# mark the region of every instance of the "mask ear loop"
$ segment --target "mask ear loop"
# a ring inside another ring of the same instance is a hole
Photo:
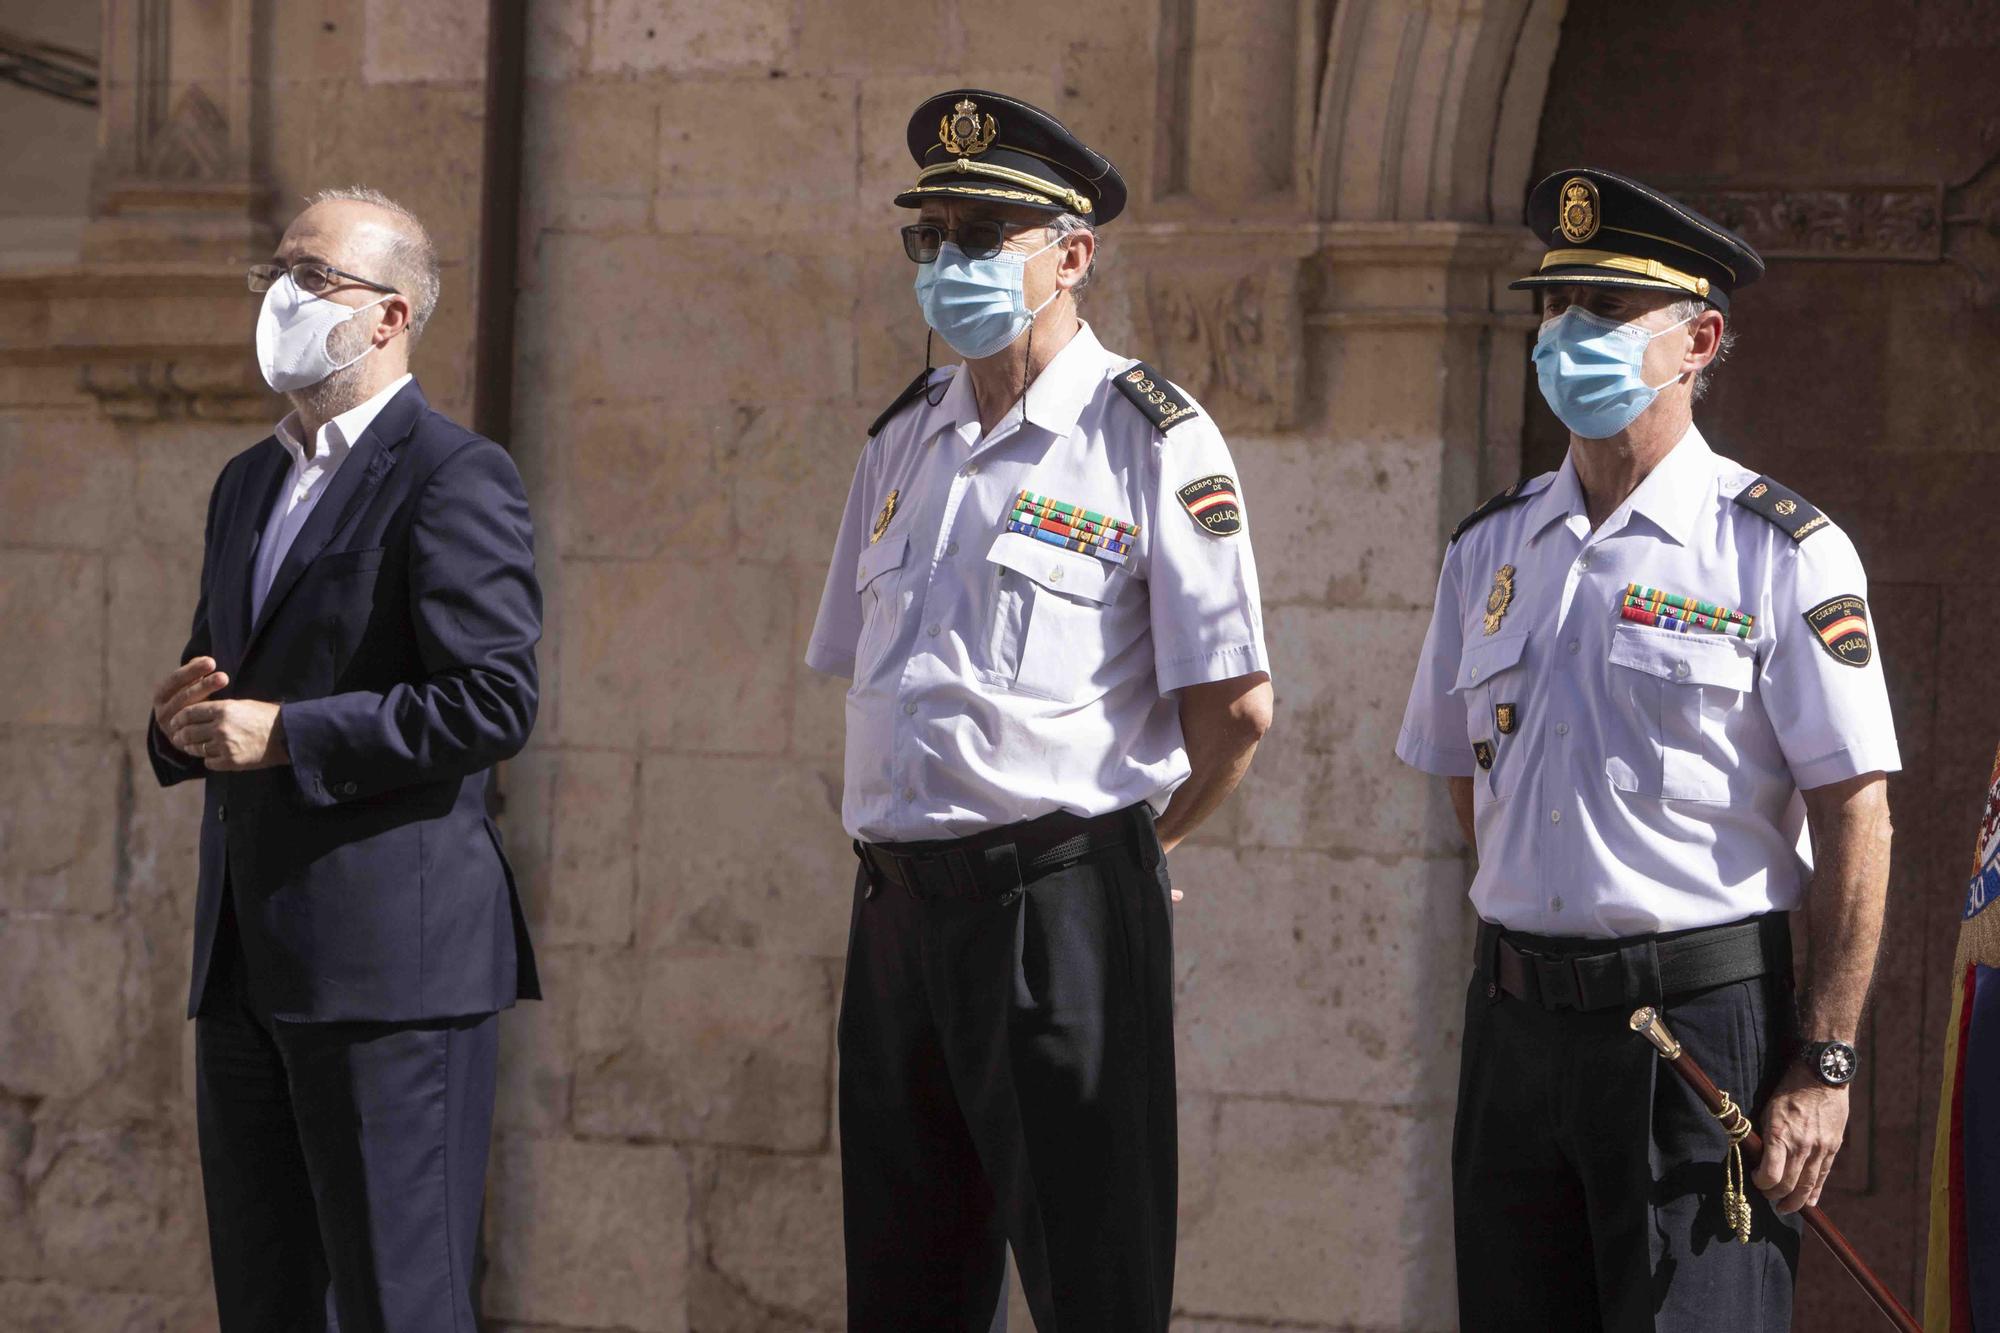
[[[1062,294],[1063,290],[1058,282],[1056,290],[1031,314],[1024,366],[1024,385],[1021,401],[1021,428],[1026,426],[1026,404],[1032,388],[1032,347],[1034,330],[1040,314]],[[1028,257],[1032,258],[1066,241],[1068,235],[1062,235]]]

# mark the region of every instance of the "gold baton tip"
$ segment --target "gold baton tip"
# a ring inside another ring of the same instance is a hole
[[[1652,1043],[1663,1058],[1670,1060],[1676,1059],[1683,1053],[1680,1044],[1674,1040],[1657,1011],[1649,1005],[1635,1011],[1630,1017],[1629,1024],[1633,1031],[1645,1037]]]

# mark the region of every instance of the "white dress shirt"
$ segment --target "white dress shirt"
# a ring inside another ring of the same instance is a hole
[[[816,670],[848,677],[844,821],[850,836],[876,842],[957,837],[1063,810],[1091,817],[1148,800],[1158,808],[1189,772],[1174,693],[1185,686],[1269,671],[1248,527],[1218,536],[1194,516],[1236,487],[1229,451],[1211,419],[1198,412],[1160,430],[1113,382],[1135,362],[1107,352],[1085,324],[990,435],[983,436],[970,376],[957,367],[934,373],[935,407],[920,399],[898,413],[865,447],[854,477],[806,660]],[[1009,527],[1023,490],[1138,527],[1122,559],[1052,544]],[[1188,506],[1177,492],[1204,480],[1216,482]]]
[[[1734,500],[1757,476],[1713,451],[1693,428],[1594,533],[1572,462],[1525,484],[1516,502],[1475,522],[1445,554],[1434,613],[1395,751],[1406,763],[1433,774],[1474,778],[1478,865],[1470,896],[1484,920],[1542,935],[1609,937],[1709,926],[1799,905],[1810,868],[1798,791],[1900,766],[1879,653],[1850,636],[1872,633],[1862,564],[1845,533],[1824,523],[1799,538]],[[1678,631],[1623,618],[1630,583],[1752,615],[1747,636],[1702,627]],[[1831,634],[1847,632],[1845,659],[1815,630],[1814,612]],[[1838,623],[1825,617],[1827,608],[1852,607]],[[1490,631],[1491,609],[1506,603]]]
[[[316,432],[310,455],[300,434],[298,413],[290,413],[275,426],[275,436],[291,457],[292,465],[253,556],[252,621],[257,619],[284,558],[333,477],[377,415],[414,376],[407,373],[364,402],[327,422]]]

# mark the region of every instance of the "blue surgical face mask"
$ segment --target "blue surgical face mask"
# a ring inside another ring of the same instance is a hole
[[[1002,252],[988,259],[971,259],[953,242],[944,242],[935,261],[919,265],[915,285],[916,297],[928,324],[959,354],[971,360],[990,356],[1009,346],[1060,292],[1060,288],[1032,311],[1026,305],[1023,284],[1026,261],[1062,243],[1060,237],[1031,254]]]
[[[1658,385],[1647,385],[1643,378],[1643,360],[1651,340],[1693,319],[1694,315],[1654,331],[1604,318],[1574,305],[1541,326],[1532,357],[1542,394],[1553,411],[1574,434],[1585,439],[1611,438],[1629,426],[1678,375]]]

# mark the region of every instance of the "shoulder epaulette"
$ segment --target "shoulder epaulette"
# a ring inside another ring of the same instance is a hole
[[[1759,515],[1786,533],[1795,544],[1830,524],[1830,520],[1814,506],[1792,491],[1767,477],[1760,476],[1734,497],[1735,503]]]
[[[1524,476],[1506,489],[1491,497],[1460,521],[1450,535],[1448,545],[1453,544],[1467,531],[1483,519],[1529,497],[1527,489],[1533,478]]]
[[[1115,382],[1119,390],[1153,422],[1155,429],[1164,433],[1183,422],[1199,415],[1199,409],[1167,379],[1147,363],[1140,361],[1117,374]]]
[[[917,375],[885,410],[869,426],[867,434],[871,439],[906,407],[930,387],[934,370],[928,367]]]

